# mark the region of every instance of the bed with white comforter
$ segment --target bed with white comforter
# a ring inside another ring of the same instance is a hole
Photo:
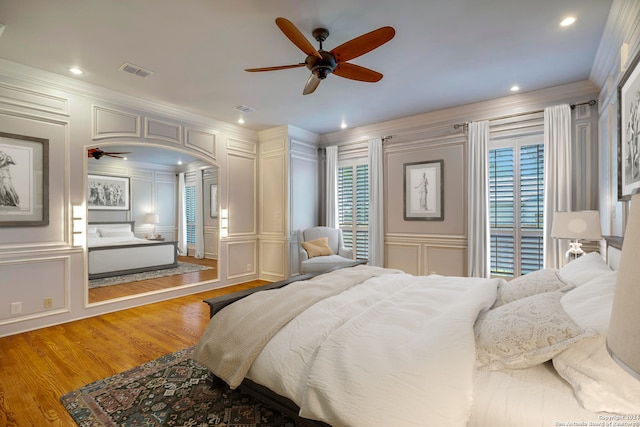
[[[178,263],[176,242],[155,241],[134,237],[134,222],[114,222],[112,223],[89,223],[87,235],[89,279],[94,279],[154,270],[177,267]]]
[[[606,354],[604,342],[616,276],[598,254],[590,254],[558,270],[546,269],[511,281],[437,276],[414,276],[395,270],[361,266],[331,272],[275,290],[254,293],[224,308],[213,317],[194,352],[194,358],[234,388],[247,379],[295,402],[303,419],[317,420],[333,426],[556,426],[582,422],[593,425],[615,415],[639,426],[640,402],[640,384],[619,369]]]

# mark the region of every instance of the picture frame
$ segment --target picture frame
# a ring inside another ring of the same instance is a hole
[[[0,227],[14,227],[45,226],[49,224],[49,140],[36,137],[0,132]]]
[[[630,199],[632,195],[640,191],[640,65],[640,52],[638,52],[623,75],[617,88],[618,104],[618,155],[617,159],[618,167],[618,200],[625,201]]]
[[[404,181],[404,220],[409,221],[413,220],[434,221],[440,221],[444,220],[444,207],[443,203],[444,187],[443,182],[444,160],[435,160],[433,161],[406,163],[403,165]]]
[[[217,208],[218,205],[217,200],[217,191],[218,189],[216,184],[211,184],[210,187],[210,217],[212,218],[216,218],[218,217]]]
[[[87,210],[130,211],[130,181],[129,177],[122,177],[102,175],[93,175],[89,174],[87,184]]]

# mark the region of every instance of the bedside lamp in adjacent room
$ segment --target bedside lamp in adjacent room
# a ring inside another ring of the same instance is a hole
[[[152,224],[153,226],[151,238],[157,238],[157,236],[155,232],[155,225],[159,223],[159,215],[156,213],[149,213],[144,215],[144,222],[147,224]]]
[[[624,235],[623,248],[618,270],[610,323],[606,341],[609,353],[615,362],[635,378],[640,380],[640,194],[635,194],[632,199],[631,211]]]
[[[574,212],[554,212],[551,236],[558,239],[571,239],[570,247],[566,254],[567,260],[569,261],[578,257],[584,254],[580,240],[586,240],[595,241],[602,240],[600,219],[598,211],[578,211]]]

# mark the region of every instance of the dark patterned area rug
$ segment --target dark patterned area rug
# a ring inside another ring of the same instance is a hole
[[[222,380],[213,380],[207,369],[190,359],[193,347],[165,356],[114,376],[92,383],[59,398],[66,409],[80,427],[122,426],[126,427],[143,426],[148,427],[165,426],[204,427],[208,426],[229,427],[295,427],[294,421],[258,402],[252,397],[237,390],[231,390]]]
[[[137,281],[188,273],[203,270],[211,269],[211,267],[195,264],[182,262],[178,262],[178,266],[173,268],[129,274],[98,279],[93,279],[88,281],[89,285],[89,289],[127,283]]]

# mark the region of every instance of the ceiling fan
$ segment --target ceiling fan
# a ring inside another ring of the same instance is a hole
[[[392,39],[395,35],[395,31],[392,27],[386,26],[357,37],[327,52],[322,48],[322,44],[330,34],[326,28],[318,28],[313,30],[312,34],[315,40],[319,42],[319,50],[315,49],[302,33],[287,19],[279,17],[275,21],[280,30],[300,49],[307,55],[305,62],[289,65],[246,69],[245,71],[252,72],[273,71],[306,66],[312,73],[305,84],[303,96],[314,92],[322,80],[332,73],[344,78],[366,82],[378,82],[384,75],[373,70],[346,62],[373,50]]]
[[[131,152],[106,152],[98,148],[93,148],[88,150],[88,156],[89,158],[93,158],[98,160],[104,156],[107,156],[117,158],[125,158],[119,155],[124,154],[128,154]]]

